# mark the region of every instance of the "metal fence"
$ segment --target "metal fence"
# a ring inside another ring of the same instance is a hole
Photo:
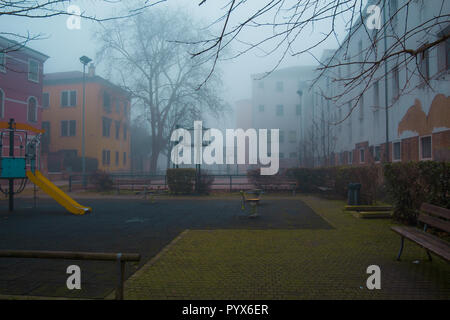
[[[126,262],[139,262],[141,258],[139,254],[133,253],[110,253],[88,252],[76,252],[54,251],[36,251],[14,250],[0,250],[0,258],[15,258],[38,259],[57,259],[80,260],[109,261],[115,261],[118,265],[118,273],[117,284],[115,294],[115,298],[118,300],[123,300],[124,296],[125,266]]]

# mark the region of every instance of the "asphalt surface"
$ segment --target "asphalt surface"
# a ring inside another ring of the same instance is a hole
[[[158,200],[154,203],[142,200],[79,200],[81,204],[93,207],[92,214],[81,216],[72,215],[52,200],[39,200],[37,208],[34,210],[32,201],[16,199],[16,211],[9,214],[6,200],[0,200],[0,250],[39,250],[140,253],[142,257],[140,264],[127,264],[127,278],[185,229],[331,229],[330,225],[300,200],[263,200],[258,210],[259,218],[248,218],[249,210],[242,212],[240,200]],[[88,298],[103,298],[115,288],[117,281],[118,267],[115,262],[22,259],[0,258],[0,294]],[[81,269],[82,290],[68,290],[66,286],[67,277],[66,270],[69,265],[78,265]]]

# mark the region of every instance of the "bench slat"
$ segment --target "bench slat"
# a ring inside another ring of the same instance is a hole
[[[450,220],[450,210],[448,209],[437,206],[427,203],[423,203],[421,206],[420,210],[430,214],[432,214],[436,216]]]
[[[419,216],[418,220],[428,225],[429,226],[437,228],[447,232],[450,233],[450,222],[422,213]]]
[[[399,234],[423,247],[424,248],[449,261],[450,261],[450,244],[444,240],[425,232],[413,227],[391,227],[391,229]]]

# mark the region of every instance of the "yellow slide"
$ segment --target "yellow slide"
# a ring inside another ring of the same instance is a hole
[[[49,195],[61,205],[65,208],[70,212],[74,214],[81,215],[92,211],[91,207],[86,207],[79,204],[60,189],[49,180],[36,169],[34,175],[32,171],[27,171],[27,178]]]

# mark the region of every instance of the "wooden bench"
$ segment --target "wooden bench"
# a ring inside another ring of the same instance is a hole
[[[151,184],[151,180],[149,179],[138,178],[132,179],[119,178],[114,180],[114,186],[118,195],[120,192],[120,190],[130,190],[134,192],[134,191],[143,190],[147,189],[150,184]]]
[[[435,254],[448,261],[450,261],[450,243],[438,237],[426,232],[428,227],[431,227],[450,233],[450,210],[436,206],[424,202],[421,207],[421,212],[418,218],[418,221],[423,223],[424,227],[423,231],[414,227],[405,227],[399,226],[391,227],[392,230],[401,236],[401,246],[397,258],[399,261],[404,247],[404,239],[406,238],[422,247],[426,250],[430,262],[432,259],[430,252]]]

